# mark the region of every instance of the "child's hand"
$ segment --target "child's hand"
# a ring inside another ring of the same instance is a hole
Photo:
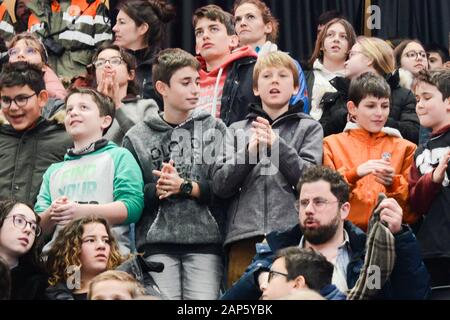
[[[378,172],[385,172],[383,171],[389,172],[392,168],[389,161],[383,160],[379,159],[381,160],[369,160],[366,162],[357,167],[357,173],[359,177],[363,177],[369,174],[375,174]]]
[[[161,171],[157,170],[153,170],[153,174],[159,178],[156,185],[157,193],[160,200],[167,198],[180,192],[180,187],[184,180],[180,177],[174,165],[173,159],[168,162],[170,163],[163,163],[163,167],[162,167]]]
[[[97,90],[98,91],[108,96],[114,101],[116,109],[120,108],[121,104],[121,100],[119,90],[119,84],[117,80],[116,82],[116,71],[114,70],[108,69],[104,69],[100,80],[98,85]]]
[[[52,203],[52,209],[50,213],[50,219],[57,224],[61,225],[65,225],[70,222],[76,218],[80,211],[80,206],[77,202],[71,201],[66,197],[61,197]]]
[[[433,182],[438,184],[442,183],[445,177],[445,173],[448,166],[448,162],[450,158],[450,151],[449,151],[445,154],[444,154],[440,160],[438,165],[433,172],[432,177]]]
[[[268,120],[261,117],[257,117],[255,122],[254,120],[252,124],[252,125],[255,130],[257,138],[259,142],[260,143],[269,147],[273,145],[275,141],[278,137],[272,129],[272,128]]]
[[[256,155],[258,152],[258,140],[256,130],[257,129],[251,128],[252,134],[250,138],[250,141],[248,146],[248,150],[251,155]]]
[[[384,169],[375,169],[375,172],[373,173],[376,178],[375,180],[379,183],[384,185],[384,186],[388,187],[392,185],[395,174],[395,171],[393,167],[390,166]]]

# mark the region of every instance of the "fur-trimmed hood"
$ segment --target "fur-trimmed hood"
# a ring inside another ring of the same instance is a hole
[[[381,131],[382,132],[389,136],[398,137],[398,138],[402,138],[400,131],[394,128],[388,127],[383,127]],[[351,131],[349,130],[361,129],[361,128],[357,123],[351,122],[347,122],[347,123],[344,129],[344,132]]]

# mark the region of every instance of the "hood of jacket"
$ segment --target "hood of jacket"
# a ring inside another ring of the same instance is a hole
[[[369,139],[369,137],[376,138],[386,136],[390,136],[400,138],[402,138],[402,135],[401,135],[399,130],[393,128],[387,127],[383,127],[381,131],[379,133],[375,134],[371,134],[366,131],[360,127],[357,123],[352,122],[348,121],[344,129],[344,132],[350,132],[348,131],[358,132],[358,134],[367,136]]]
[[[227,59],[219,66],[211,70],[207,71],[207,65],[205,59],[199,55],[195,58],[200,62],[201,66],[200,73],[200,77],[201,79],[209,77],[213,77],[216,78],[219,73],[221,69],[224,70],[235,61],[242,58],[247,57],[253,57],[257,58],[257,53],[249,46],[245,46],[236,49],[231,52],[231,54],[227,55]]]
[[[311,117],[303,113],[303,103],[300,99],[295,105],[290,105],[288,111],[281,115],[276,119],[271,119],[269,115],[266,113],[261,104],[257,104],[253,103],[249,104],[249,112],[245,119],[249,120],[253,120],[258,117],[262,117],[269,121],[271,124],[282,119],[289,117],[308,118],[312,119]]]
[[[412,73],[405,69],[401,68],[396,72],[398,73],[399,83],[400,86],[409,90],[411,90],[414,77]]]

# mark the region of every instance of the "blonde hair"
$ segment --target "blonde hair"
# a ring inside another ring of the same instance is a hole
[[[253,73],[253,88],[256,89],[258,88],[258,79],[260,74],[264,69],[272,67],[284,67],[290,70],[293,76],[294,84],[295,87],[299,87],[299,78],[298,80],[299,74],[298,69],[293,59],[286,53],[280,51],[276,51],[268,54],[262,57],[259,57],[255,65]]]
[[[132,276],[126,272],[122,271],[114,270],[110,270],[102,273],[93,278],[90,283],[89,287],[88,296],[88,300],[92,300],[94,285],[103,281],[118,281],[122,283],[127,289],[133,299],[140,296],[145,295],[145,290],[143,286]]]
[[[384,76],[391,73],[395,71],[395,61],[394,52],[392,48],[383,40],[378,38],[372,37],[371,38],[362,36],[358,37],[356,42],[361,46],[361,49],[364,55],[373,60],[373,67],[380,75]]]

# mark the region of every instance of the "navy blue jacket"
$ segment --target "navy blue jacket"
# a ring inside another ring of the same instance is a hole
[[[429,275],[422,260],[419,247],[416,239],[411,229],[407,226],[403,226],[403,231],[395,236],[396,260],[394,268],[390,278],[381,291],[378,298],[383,299],[426,299],[430,291]],[[261,271],[268,271],[278,250],[291,246],[298,246],[302,235],[299,225],[297,225],[291,229],[283,232],[273,232],[267,235],[267,244],[257,244],[257,253],[252,262],[244,274],[221,298],[223,300],[256,300],[260,298],[261,292],[257,283],[257,277]],[[344,228],[348,234],[352,255],[347,268],[347,282],[348,288],[353,288],[358,278],[364,263],[366,235],[363,231],[348,221],[345,221]]]

